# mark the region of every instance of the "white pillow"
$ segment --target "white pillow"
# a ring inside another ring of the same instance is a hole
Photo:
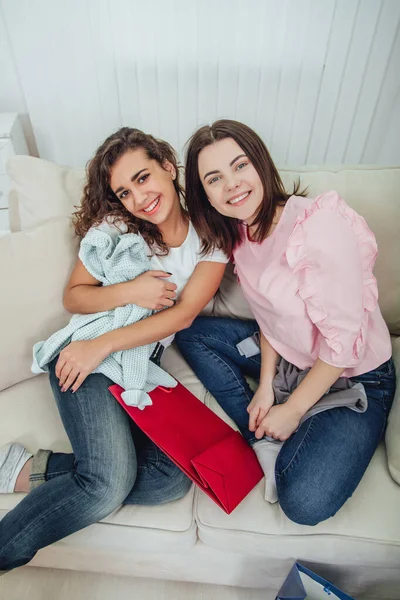
[[[0,356],[0,391],[34,375],[30,370],[32,362],[32,347],[37,341],[44,340],[57,330],[66,325],[70,318],[62,303],[63,290],[77,257],[79,239],[75,235],[70,224],[70,219],[65,217],[31,230],[16,233],[0,238],[0,280],[2,284],[2,292],[0,296],[0,329],[1,333]]]
[[[11,231],[24,230],[30,229],[50,220],[64,216],[70,216],[73,211],[75,205],[80,205],[86,176],[84,169],[72,168],[63,166],[30,156],[16,156],[8,160],[7,169],[11,182],[10,206],[11,216]]]

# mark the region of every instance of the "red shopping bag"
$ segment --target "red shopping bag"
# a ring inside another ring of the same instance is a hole
[[[121,396],[124,389],[117,385],[110,386],[109,390],[129,415],[148,437],[193,481],[229,515],[264,476],[254,452],[239,433],[235,431],[200,401],[179,382],[175,388],[165,388],[159,387],[149,393],[153,403],[142,410],[125,404]]]

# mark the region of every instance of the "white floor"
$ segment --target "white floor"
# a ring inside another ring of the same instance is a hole
[[[273,598],[267,598],[263,590],[255,590],[199,584],[141,579],[50,569],[45,569],[26,567],[0,577],[0,600],[144,600],[273,600]]]

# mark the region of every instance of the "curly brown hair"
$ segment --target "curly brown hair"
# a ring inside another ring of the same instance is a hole
[[[294,184],[292,194],[287,193],[274,163],[262,139],[250,128],[244,124],[234,120],[222,119],[210,125],[203,126],[194,133],[187,143],[185,172],[186,188],[189,192],[186,196],[186,203],[190,218],[202,242],[203,255],[215,247],[222,249],[228,256],[232,255],[234,249],[242,240],[241,235],[240,222],[236,219],[225,216],[219,213],[209,202],[199,175],[198,166],[198,158],[201,150],[223,139],[232,138],[240,146],[255,168],[263,185],[264,197],[253,224],[257,226],[252,240],[260,243],[265,239],[271,226],[277,206],[283,206],[291,195],[306,195],[307,190],[300,191],[300,181]]]
[[[156,160],[162,167],[167,159],[174,166],[176,173],[176,177],[173,182],[178,198],[184,198],[184,193],[179,176],[181,168],[175,151],[167,142],[158,139],[137,129],[127,127],[123,127],[107,138],[96,151],[94,156],[88,163],[86,169],[87,177],[81,204],[73,214],[73,222],[75,230],[78,236],[83,237],[92,226],[100,224],[107,217],[113,217],[117,221],[125,223],[128,228],[128,232],[141,234],[148,244],[157,246],[157,254],[168,254],[168,248],[159,229],[155,224],[136,218],[126,209],[110,187],[111,168],[125,152],[141,148],[145,150],[149,159]]]

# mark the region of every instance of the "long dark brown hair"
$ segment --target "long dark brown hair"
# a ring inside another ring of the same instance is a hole
[[[166,142],[158,139],[137,129],[123,127],[107,138],[96,151],[94,156],[88,163],[86,168],[87,178],[83,193],[81,205],[73,216],[73,222],[77,235],[83,237],[92,226],[100,224],[106,216],[126,224],[129,232],[140,233],[149,245],[156,244],[161,254],[168,254],[168,248],[159,229],[155,224],[136,218],[126,209],[110,187],[111,169],[116,162],[125,152],[142,148],[146,152],[149,159],[154,159],[163,167],[166,160],[172,164],[176,172],[176,178],[172,181],[178,197],[184,197],[183,188],[179,181],[180,166],[174,149]]]
[[[260,177],[264,193],[263,200],[253,223],[257,227],[252,237],[254,241],[261,242],[265,239],[271,226],[277,206],[283,206],[289,197],[293,194],[305,195],[304,191],[299,193],[300,182],[294,185],[292,194],[288,194],[269,153],[263,141],[252,129],[237,121],[224,119],[202,127],[191,137],[187,144],[185,173],[186,203],[191,220],[202,242],[202,250],[204,254],[216,247],[222,249],[230,257],[234,248],[242,239],[241,234],[240,221],[220,214],[209,202],[199,175],[198,166],[199,153],[206,147],[226,138],[232,138],[241,148],[253,165]]]

